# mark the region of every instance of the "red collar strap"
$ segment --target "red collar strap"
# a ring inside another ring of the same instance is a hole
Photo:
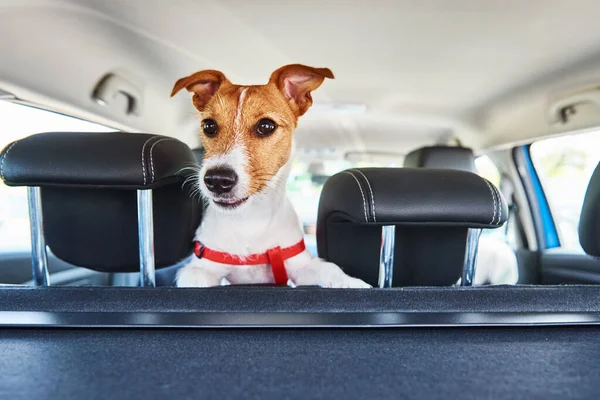
[[[285,268],[284,261],[301,253],[306,249],[304,239],[289,247],[285,248],[276,247],[268,250],[264,253],[258,254],[253,254],[248,256],[242,257],[206,248],[203,244],[198,241],[194,241],[194,254],[199,258],[204,258],[211,261],[222,264],[243,266],[252,265],[270,264],[276,284],[281,285],[287,285],[288,281],[288,277]]]

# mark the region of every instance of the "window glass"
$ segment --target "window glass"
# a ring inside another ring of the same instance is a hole
[[[36,133],[52,131],[108,132],[115,130],[103,126],[44,110],[0,100],[0,150],[11,142]],[[0,179],[0,253],[16,251],[27,251],[31,248],[26,187],[8,187]]]
[[[539,177],[557,228],[562,247],[575,250],[581,250],[578,237],[578,227],[580,214],[586,190],[592,174],[600,159],[600,131],[594,131],[540,140],[531,145],[531,158]]]
[[[496,187],[500,188],[500,179],[501,181],[500,173],[497,167],[488,155],[483,155],[476,158],[475,161],[476,172],[482,177],[486,179],[496,186]]]

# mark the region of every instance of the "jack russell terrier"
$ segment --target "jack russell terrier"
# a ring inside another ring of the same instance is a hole
[[[173,87],[171,97],[184,88],[193,93],[192,102],[202,115],[201,135],[205,156],[197,177],[197,187],[207,203],[207,208],[202,222],[196,233],[194,248],[195,257],[177,272],[176,283],[177,287],[202,287],[219,286],[224,278],[232,284],[292,284],[296,286],[312,285],[335,288],[365,288],[372,287],[361,280],[348,276],[336,265],[311,256],[305,247],[297,214],[285,193],[285,185],[290,171],[293,146],[293,133],[299,119],[312,105],[311,92],[319,87],[326,78],[334,79],[333,73],[328,68],[316,68],[297,64],[285,66],[273,72],[268,83],[264,85],[245,86],[233,84],[220,71],[204,70],[178,80]]]

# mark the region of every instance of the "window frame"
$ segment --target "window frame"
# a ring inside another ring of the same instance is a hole
[[[562,247],[561,240],[552,211],[538,172],[531,156],[531,145],[535,142],[532,142],[515,148],[513,153],[519,167],[520,176],[523,183],[533,217],[538,245],[539,251]]]

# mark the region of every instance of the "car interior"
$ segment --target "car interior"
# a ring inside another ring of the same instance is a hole
[[[348,398],[597,398],[600,346],[600,28],[596,22],[600,3],[590,0],[488,0],[374,0],[280,2],[228,0],[0,0],[0,351],[0,398],[331,398],[341,396]],[[204,158],[200,132],[201,115],[186,95],[168,96],[177,79],[203,69],[222,70],[232,81],[250,85],[264,84],[271,71],[292,62],[331,69],[335,76],[312,94],[314,103],[294,131],[294,154],[286,191],[296,211],[310,255],[332,262],[371,285],[371,289],[333,289],[308,286],[230,285],[206,288],[176,288],[176,274],[193,256],[193,239],[206,205],[193,185]]]

